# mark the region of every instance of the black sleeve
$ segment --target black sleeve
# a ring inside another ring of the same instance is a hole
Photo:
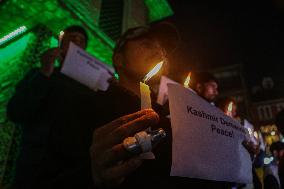
[[[17,84],[15,93],[9,101],[7,107],[7,115],[10,120],[16,123],[25,123],[30,121],[38,113],[42,103],[44,99],[47,95],[50,88],[50,79],[42,74],[40,73],[38,69],[33,69]]]
[[[276,178],[272,175],[267,175],[264,180],[264,189],[280,189],[279,185]]]

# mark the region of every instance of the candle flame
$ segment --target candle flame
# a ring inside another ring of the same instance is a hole
[[[59,36],[59,38],[62,38],[64,34],[64,31],[60,31]]]
[[[233,106],[233,102],[230,102],[228,106],[228,111],[231,112],[232,112]]]
[[[258,138],[258,134],[255,130],[253,134],[255,138]]]
[[[64,31],[60,31],[58,38],[58,47],[62,46],[61,45],[61,43],[64,33]]]
[[[187,77],[184,83],[184,87],[189,88],[190,78],[191,80],[191,72],[189,72]]]
[[[163,64],[163,61],[160,62],[146,75],[143,79],[144,84],[146,82],[152,77],[159,71]]]

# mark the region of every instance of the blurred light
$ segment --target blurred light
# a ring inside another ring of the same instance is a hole
[[[119,80],[119,76],[118,73],[115,73],[114,76],[117,80]]]
[[[64,34],[64,31],[60,31],[59,35],[61,38]]]
[[[146,7],[147,5],[149,17],[150,22],[156,21],[169,16],[173,15],[174,13],[171,7],[167,1],[165,0],[144,0]]]
[[[273,136],[276,134],[275,130],[274,132],[273,130],[270,134]]]
[[[274,159],[274,157],[270,157],[270,158],[271,163]]]
[[[22,37],[17,40],[14,41],[3,48],[0,48],[0,58],[1,56],[0,63],[0,80],[1,82],[1,78],[4,77],[4,73],[8,73],[6,72],[12,70],[15,70],[11,68],[11,65],[7,64],[6,63],[14,59],[15,59],[21,55],[27,46],[29,41],[33,35],[32,33],[27,33]]]
[[[10,33],[6,35],[0,39],[0,45],[1,45],[11,40],[17,36],[23,33],[27,30],[26,26],[22,26],[18,28]]]
[[[144,77],[143,82],[146,82],[158,72],[161,68],[163,64],[163,61],[162,61],[158,63],[148,74]]]
[[[270,158],[266,157],[264,159],[264,164],[266,165],[270,164],[271,161]]]
[[[189,72],[187,77],[184,83],[184,87],[189,88],[190,81],[191,77],[191,72]]]
[[[233,106],[233,102],[231,101],[228,106],[228,111],[231,112],[232,112]]]
[[[253,134],[255,138],[258,138],[258,134],[255,130]]]
[[[58,38],[58,47],[61,47],[61,44],[64,33],[64,31],[60,31]]]
[[[251,134],[253,133],[251,128],[248,128],[249,135],[253,135]]]

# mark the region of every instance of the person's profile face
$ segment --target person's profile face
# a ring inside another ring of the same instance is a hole
[[[202,96],[209,101],[212,101],[210,102],[214,101],[218,94],[218,84],[214,81],[210,81],[203,84]]]
[[[128,71],[130,73],[136,76],[136,78],[142,78],[158,63],[164,60],[165,60],[165,52],[164,50],[157,41],[148,39],[138,39],[136,40],[128,41],[125,46],[124,53],[124,69]]]
[[[61,51],[64,56],[65,56],[68,50],[70,42],[72,42],[81,48],[84,49],[86,48],[86,39],[84,35],[82,33],[78,32],[68,32],[64,33],[64,35],[62,39],[61,46]]]

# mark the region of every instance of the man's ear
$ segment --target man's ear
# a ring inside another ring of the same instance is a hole
[[[123,67],[123,57],[121,53],[116,53],[113,58],[113,65],[116,70],[121,70]]]

